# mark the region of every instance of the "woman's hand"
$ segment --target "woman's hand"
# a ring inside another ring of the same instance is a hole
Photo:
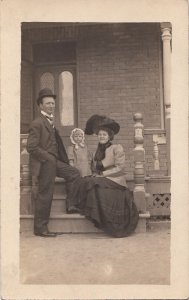
[[[69,161],[69,165],[73,167],[74,167],[74,161],[70,159]]]

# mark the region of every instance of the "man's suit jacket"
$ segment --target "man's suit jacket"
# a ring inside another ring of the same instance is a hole
[[[31,172],[33,176],[38,176],[40,171],[41,164],[46,161],[52,159],[52,154],[49,153],[49,151],[52,147],[54,130],[50,123],[49,122],[46,117],[41,114],[41,115],[32,122],[29,130],[29,134],[27,142],[27,150],[30,154],[30,162]],[[61,138],[58,133],[56,129],[55,130],[55,134],[58,150],[58,159],[66,163],[68,163],[68,158]]]

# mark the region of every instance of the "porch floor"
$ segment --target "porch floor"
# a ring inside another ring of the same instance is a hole
[[[146,233],[136,233],[129,237],[118,239],[109,237],[103,233],[69,234],[64,234],[51,239],[47,238],[36,237],[29,231],[21,233],[20,254],[20,277],[22,284],[156,284],[161,284],[165,285],[169,284],[170,266],[170,226],[160,224],[156,223],[152,224]]]

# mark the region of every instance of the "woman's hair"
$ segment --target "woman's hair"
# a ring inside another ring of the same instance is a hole
[[[111,142],[114,138],[114,134],[113,130],[107,127],[105,127],[101,126],[103,127],[98,127],[97,132],[96,130],[96,134],[98,134],[100,130],[106,131],[108,134]]]

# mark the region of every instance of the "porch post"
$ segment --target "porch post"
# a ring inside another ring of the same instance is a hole
[[[161,24],[161,30],[162,34],[161,36],[163,43],[163,80],[164,92],[163,90],[164,97],[165,117],[166,140],[167,145],[167,149],[168,169],[168,175],[170,175],[171,171],[170,150],[170,133],[171,113],[171,92],[170,88],[171,84],[171,37],[172,39],[171,32],[171,24],[169,23],[164,22],[162,23]]]

